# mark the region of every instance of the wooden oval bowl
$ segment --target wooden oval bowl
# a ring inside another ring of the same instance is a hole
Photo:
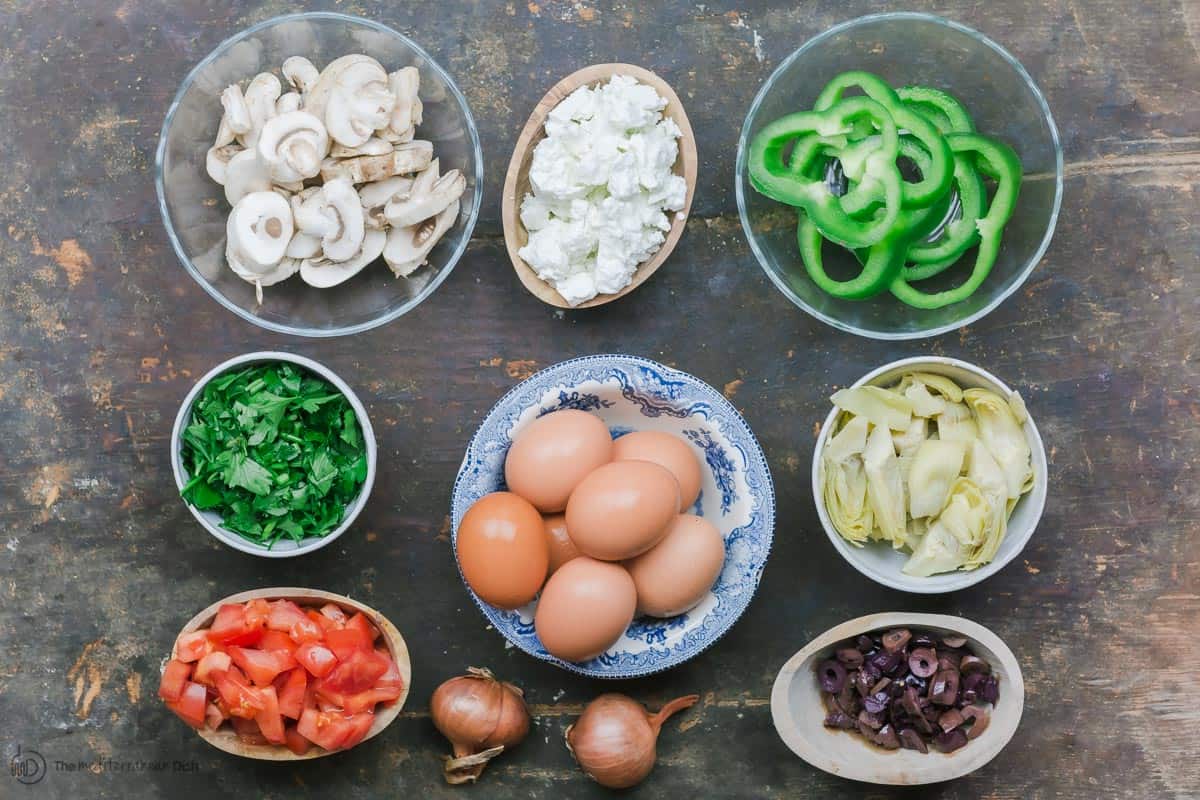
[[[1023,711],[1024,685],[1020,667],[1010,649],[995,634],[979,624],[954,616],[910,613],[882,613],[857,618],[826,631],[789,659],[777,676],[771,695],[772,718],[778,733],[789,748],[808,763],[834,775],[870,783],[901,786],[922,785],[963,777],[988,763],[1003,749],[1015,733]],[[987,661],[1000,679],[1000,699],[991,712],[989,727],[976,739],[952,753],[883,750],[854,732],[824,728],[825,713],[814,665],[830,656],[835,645],[864,633],[904,626],[965,636],[976,654]]]
[[[397,717],[405,702],[411,685],[411,661],[405,641],[393,624],[379,612],[348,597],[315,589],[283,587],[251,590],[238,593],[217,601],[191,619],[180,632],[180,636],[211,624],[220,606],[227,603],[242,603],[256,599],[288,599],[300,606],[318,606],[332,602],[351,612],[363,612],[381,633],[382,639],[401,673],[404,683],[402,696],[388,706],[377,706],[374,723],[362,741],[372,738],[384,730]],[[314,745],[305,755],[297,755],[282,745],[255,745],[242,742],[228,725],[216,730],[206,728],[196,729],[199,736],[218,749],[242,757],[272,761],[300,761],[327,756],[341,751],[329,751]]]
[[[551,88],[534,109],[516,142],[505,180],[502,199],[502,220],[507,251],[517,274],[523,285],[542,301],[559,308],[587,308],[606,304],[631,292],[647,280],[662,264],[673,250],[683,232],[694,196],[698,169],[698,160],[695,137],[681,102],[669,84],[653,72],[633,64],[609,63],[589,66],[570,74]],[[682,133],[679,143],[679,154],[674,166],[675,173],[684,177],[687,185],[685,207],[671,216],[671,227],[665,240],[657,252],[637,268],[629,285],[615,294],[601,295],[573,307],[549,284],[541,279],[517,253],[528,241],[528,233],[520,221],[520,203],[530,190],[529,172],[534,148],[545,137],[544,122],[551,110],[578,87],[604,82],[616,74],[628,75],[653,88],[668,101],[663,113],[675,121]]]

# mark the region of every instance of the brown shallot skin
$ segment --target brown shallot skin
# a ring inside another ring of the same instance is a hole
[[[651,714],[639,703],[624,695],[610,693],[599,696],[588,705],[581,716],[567,729],[565,738],[567,747],[586,774],[606,788],[621,789],[637,785],[649,775],[656,761],[656,741],[662,726],[672,715],[695,704],[700,696],[693,694],[667,702],[657,713]]]
[[[477,781],[489,760],[520,743],[529,732],[530,718],[521,689],[512,684],[499,681],[488,669],[470,667],[466,675],[448,679],[436,689],[430,700],[432,722],[435,726],[453,745],[453,757],[446,760],[443,774],[448,783],[457,784]]]

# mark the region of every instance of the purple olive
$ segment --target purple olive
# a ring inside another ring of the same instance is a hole
[[[911,728],[907,728],[899,731],[899,739],[901,747],[908,749],[915,750],[922,753],[928,753],[928,749],[924,740],[916,730]]]
[[[955,670],[942,670],[937,672],[929,688],[929,698],[934,704],[947,706],[953,705],[957,699],[959,686],[959,673]]]
[[[966,645],[967,641],[966,637],[955,635],[947,635],[942,637],[942,643],[948,648],[955,649],[964,647]]]
[[[912,674],[920,678],[929,678],[936,673],[938,664],[935,650],[926,648],[918,648],[911,652],[908,659],[908,665]]]
[[[840,711],[833,711],[826,716],[824,722],[824,727],[846,730],[855,730],[858,726],[857,719]]]
[[[995,676],[989,675],[980,685],[978,690],[979,700],[986,703],[997,704],[999,697],[999,689],[998,680]]]
[[[964,715],[957,709],[951,709],[942,713],[938,719],[938,725],[944,731],[948,731],[953,730],[959,727],[964,723],[965,719]]]
[[[855,646],[861,653],[865,655],[875,649],[875,644],[871,637],[864,635],[860,635],[856,640]]]
[[[841,691],[836,696],[836,701],[839,708],[847,714],[855,717],[860,709],[859,697],[850,680],[847,680]]]
[[[958,667],[961,672],[965,675],[977,673],[989,673],[991,668],[988,662],[976,656],[968,654],[963,656],[960,661]]]
[[[884,634],[882,638],[882,643],[883,647],[887,652],[892,653],[902,650],[908,643],[912,636],[911,632],[907,629],[895,629]]]
[[[868,656],[867,663],[874,666],[879,670],[881,674],[889,674],[895,671],[901,662],[903,657],[900,652],[890,652],[885,650],[881,650]]]
[[[841,691],[846,682],[847,671],[838,661],[830,659],[822,662],[818,668],[818,674],[821,687],[824,691],[836,694]]]
[[[934,734],[933,743],[941,752],[946,753],[952,752],[966,745],[968,740],[965,732],[960,729],[956,729],[947,732],[945,731]]]
[[[968,739],[973,740],[983,733],[987,728],[990,721],[990,713],[986,707],[982,706],[968,706],[961,711],[964,718],[973,721],[966,733]]]
[[[892,725],[884,724],[872,739],[878,745],[888,750],[895,750],[900,748],[900,741]]]
[[[863,654],[858,650],[854,648],[841,648],[836,651],[835,658],[842,664],[849,669],[855,669],[861,666],[863,662]]]
[[[905,691],[901,701],[903,708],[911,715],[915,717],[923,715],[919,697],[916,688],[909,686]]]
[[[890,695],[885,691],[882,691],[865,697],[863,701],[863,706],[866,711],[873,714],[878,714],[885,711],[890,701]]]
[[[892,682],[890,678],[883,677],[871,688],[871,694],[877,694],[888,689]]]

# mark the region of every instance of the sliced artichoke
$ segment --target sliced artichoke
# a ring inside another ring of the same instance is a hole
[[[889,429],[902,431],[908,428],[913,412],[912,403],[905,397],[897,393],[880,387],[867,385],[838,391],[830,398],[834,405],[854,415],[866,417],[868,421],[877,426]]]

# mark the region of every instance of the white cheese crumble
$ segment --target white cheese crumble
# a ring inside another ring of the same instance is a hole
[[[616,293],[628,285],[638,265],[659,250],[671,225],[667,213],[684,209],[687,189],[685,179],[673,173],[681,131],[672,119],[661,114],[668,102],[653,89],[630,76],[616,75],[606,84],[594,88],[580,87],[551,110],[544,125],[547,136],[535,147],[530,172],[532,192],[523,198],[520,219],[529,233],[529,242],[518,255],[574,307],[600,294]]]

